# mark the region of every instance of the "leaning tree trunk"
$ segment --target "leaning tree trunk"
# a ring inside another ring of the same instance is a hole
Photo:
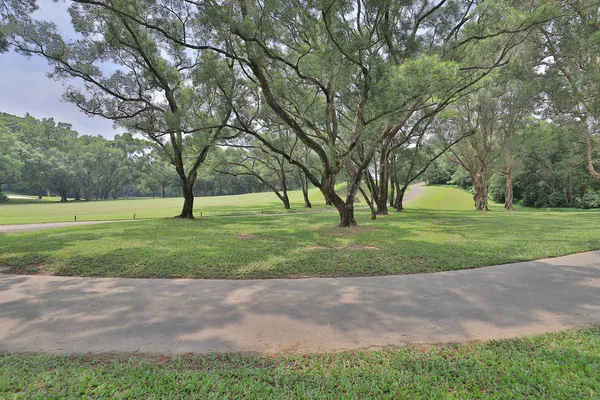
[[[377,213],[372,200],[369,199],[369,197],[362,187],[359,188],[359,189],[364,198],[368,205],[371,211],[371,220],[376,220]]]
[[[284,209],[288,210],[291,209],[290,202],[287,191],[285,190],[284,190],[281,196],[281,199],[284,205]]]
[[[484,165],[473,175],[474,187],[474,192],[473,197],[475,204],[476,210],[481,211],[489,211],[488,205],[487,186],[486,169]]]
[[[284,160],[282,159],[280,163],[280,179],[282,191],[282,199],[284,206],[284,208],[288,210],[291,209],[290,202],[288,195],[287,188],[287,184],[286,173],[284,167]]]
[[[312,208],[312,205],[309,199],[308,180],[302,171],[298,168],[303,196],[306,208]]]

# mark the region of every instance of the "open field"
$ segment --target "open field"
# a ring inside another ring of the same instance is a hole
[[[252,357],[232,355],[174,358],[160,357],[154,358],[80,357],[17,355],[0,356],[0,396],[11,398],[175,398],[179,399],[292,398],[316,399],[361,398],[461,399],[486,398],[570,399],[597,398],[600,394],[600,328],[462,346],[447,346],[424,349],[410,348],[368,353],[347,353],[301,356]]]
[[[0,263],[13,268],[17,273],[40,273],[73,276],[147,277],[164,278],[286,278],[320,276],[361,276],[431,272],[462,269],[537,259],[600,249],[600,212],[548,212],[526,209],[510,212],[501,211],[501,205],[493,205],[493,211],[485,213],[472,211],[472,199],[468,192],[449,187],[426,187],[425,193],[411,204],[407,211],[370,221],[368,209],[357,212],[358,228],[337,228],[338,218],[336,213],[307,214],[272,217],[207,218],[194,221],[163,219],[3,235],[0,241]]]
[[[132,219],[134,214],[139,218],[165,218],[172,217],[180,213],[183,205],[183,198],[143,198],[95,201],[85,201],[60,203],[58,198],[45,198],[41,204],[37,202],[37,198],[32,199],[16,198],[11,199],[8,204],[0,204],[0,224],[13,224],[73,221],[76,215],[78,221],[109,220],[119,220]],[[254,214],[295,212],[307,210],[304,206],[301,190],[289,191],[292,210],[285,210],[280,200],[271,192],[227,196],[197,197],[194,204],[195,213],[198,218],[201,211],[203,216]],[[328,208],[321,193],[316,189],[311,189],[309,196],[315,210]]]

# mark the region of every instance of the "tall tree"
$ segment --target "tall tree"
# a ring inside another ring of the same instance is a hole
[[[234,49],[236,58],[259,93],[251,103],[254,108],[268,106],[269,110],[282,120],[320,160],[320,176],[315,175],[297,158],[280,151],[289,161],[302,169],[310,180],[339,211],[341,226],[355,226],[353,201],[364,174],[381,145],[390,142],[407,124],[415,113],[434,115],[494,69],[503,64],[510,49],[521,39],[518,33],[539,21],[540,16],[533,8],[533,18],[528,18],[500,2],[477,6],[475,2],[379,2],[351,1],[251,3],[244,0],[230,4],[217,20],[231,21],[223,34],[225,42]],[[254,135],[268,146],[259,112],[244,112],[237,109],[236,114],[236,127]],[[336,178],[344,168],[349,176],[345,199],[335,191]],[[486,38],[484,47],[477,46]],[[496,23],[504,20],[500,29]]]
[[[181,183],[184,202],[179,218],[193,218],[194,186],[200,165],[204,162],[210,149],[220,137],[230,115],[228,105],[218,93],[231,89],[231,65],[212,54],[206,54],[199,50],[186,49],[165,38],[157,31],[146,27],[134,19],[123,17],[124,13],[133,13],[137,16],[150,13],[143,1],[73,2],[70,8],[73,25],[78,35],[73,41],[60,36],[54,24],[42,21],[33,22],[24,20],[12,36],[12,46],[25,55],[39,55],[46,58],[54,68],[53,77],[65,80],[80,79],[82,86],[69,86],[64,95],[65,100],[72,102],[89,115],[97,115],[109,119],[133,132],[142,133],[162,150],[175,168]]]
[[[595,0],[579,0],[558,2],[557,17],[547,24],[539,27],[535,43],[539,45],[542,51],[536,52],[538,64],[543,74],[547,77],[546,92],[552,100],[559,113],[570,113],[581,125],[586,146],[585,155],[589,174],[596,179],[600,179],[600,172],[598,172],[597,143],[600,132],[600,56],[600,4]]]

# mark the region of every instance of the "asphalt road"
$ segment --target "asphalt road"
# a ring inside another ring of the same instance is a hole
[[[600,325],[600,251],[551,259],[468,270],[426,274],[355,278],[325,278],[286,280],[189,280],[86,278],[0,275],[0,351],[68,354],[93,353],[138,353],[161,354],[236,352],[281,353],[306,353],[378,348],[416,344],[467,342],[503,338]]]

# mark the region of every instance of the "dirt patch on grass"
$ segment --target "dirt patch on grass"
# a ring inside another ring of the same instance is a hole
[[[255,239],[259,237],[258,235],[254,234],[242,234],[244,235],[237,236],[237,239],[243,240],[248,239]]]
[[[0,264],[0,273],[15,275],[27,275],[48,276],[52,276],[55,274],[51,271],[50,271],[46,265],[42,264],[25,268],[11,267],[4,264]]]
[[[381,248],[359,244],[351,244],[346,246],[334,246],[314,245],[310,245],[306,246],[300,250],[301,253],[308,252],[318,250],[334,250],[338,251],[343,250],[364,250],[377,251],[381,250]]]
[[[358,244],[352,244],[345,247],[339,249],[343,249],[362,250],[380,250],[382,249],[377,247],[364,245]]]
[[[342,237],[346,237],[362,233],[367,233],[380,231],[382,228],[373,227],[369,227],[358,226],[354,227],[344,227],[346,228],[338,227],[324,227],[326,228],[321,227],[317,230],[322,234],[326,236]]]

